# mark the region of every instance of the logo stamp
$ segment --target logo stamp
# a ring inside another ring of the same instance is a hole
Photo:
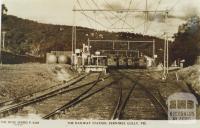
[[[169,96],[167,100],[168,112],[168,120],[174,122],[174,121],[178,121],[183,123],[183,120],[185,122],[184,123],[188,123],[188,121],[194,121],[196,120],[196,107],[198,103],[196,98],[193,94],[189,93],[185,93],[181,92],[179,93],[175,93]],[[186,120],[187,120],[186,122],[185,121]]]

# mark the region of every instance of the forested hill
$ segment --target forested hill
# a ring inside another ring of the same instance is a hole
[[[52,50],[71,50],[72,26],[56,25],[39,23],[34,21],[29,20],[16,17],[17,16],[8,15],[4,15],[2,18],[2,29],[6,31],[6,39],[5,43],[7,49],[17,54],[21,54],[22,55],[27,54],[35,56],[44,56],[46,52],[48,52]],[[163,40],[153,37],[140,35],[140,34],[127,33],[121,32],[123,33],[114,33],[103,31],[94,31],[96,30],[86,28],[78,27],[77,30],[77,46],[80,47],[82,46],[82,43],[86,43],[89,35],[90,40],[91,39],[104,39],[110,39],[131,40],[146,40],[155,39],[156,41],[156,49],[157,51],[162,48],[163,48]]]

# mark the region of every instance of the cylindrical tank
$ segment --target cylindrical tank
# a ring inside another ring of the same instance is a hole
[[[58,63],[61,64],[66,64],[67,62],[67,56],[63,55],[60,55],[58,58]]]
[[[46,59],[46,63],[51,64],[56,64],[57,63],[57,59],[56,55],[49,53],[47,53]]]
[[[200,64],[200,56],[198,56],[197,55],[196,64]]]

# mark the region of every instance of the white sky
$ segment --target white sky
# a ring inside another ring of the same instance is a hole
[[[73,25],[73,4],[75,0],[3,0],[8,9],[8,13],[19,17],[33,20],[44,23],[60,24],[67,25]],[[148,8],[151,10],[155,10],[156,8],[161,9],[171,9],[171,7],[174,7],[170,14],[176,16],[184,16],[189,13],[200,13],[200,0],[148,0]],[[158,22],[157,20],[150,22],[149,26],[148,34],[153,35],[161,35],[165,30],[172,34],[176,32],[179,25],[185,21],[178,18],[171,18],[166,21],[167,23]],[[110,13],[96,13],[90,12],[92,13],[85,13],[92,18],[105,25],[105,26],[109,26],[117,21],[117,18]],[[142,18],[141,19],[142,14],[132,14],[134,13],[128,15],[128,19],[127,17],[126,20],[134,29],[130,30],[138,33],[143,33],[143,25],[138,25],[144,22]],[[94,22],[90,19],[88,19],[80,13],[76,13],[76,24],[81,26],[92,27],[98,29],[103,29],[102,27]],[[128,8],[130,0],[105,0],[114,6],[124,8]],[[136,9],[144,9],[145,5],[145,0],[132,0],[135,1],[131,4],[131,8]],[[93,9],[97,8],[91,0],[79,0],[81,4],[82,8],[93,8]],[[102,0],[95,0],[99,8],[105,8],[106,3]],[[118,27],[131,28],[128,26],[122,22],[121,21],[111,27]],[[126,13],[121,14],[119,13],[114,13],[119,17],[123,17]],[[105,17],[106,16],[109,20],[109,24]],[[78,4],[75,7],[80,8]],[[160,5],[158,6],[159,1],[161,1]],[[87,2],[89,2],[89,6]],[[108,30],[108,28],[105,29]]]

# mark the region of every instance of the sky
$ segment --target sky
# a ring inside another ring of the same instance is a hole
[[[200,0],[148,0],[148,10],[170,10],[169,15],[170,18],[163,20],[164,13],[150,13],[149,16],[151,19],[145,26],[149,29],[144,30],[144,13],[131,13],[123,12],[125,13],[107,12],[73,12],[72,10],[75,4],[75,9],[110,9],[108,10],[117,9],[136,9],[145,10],[145,0],[92,0],[79,0],[80,4],[74,0],[2,0],[8,9],[8,14],[14,15],[23,18],[33,20],[44,23],[58,24],[63,25],[71,25],[75,24],[79,26],[83,26],[97,29],[101,30],[118,31],[126,31],[138,33],[144,33],[151,35],[159,36],[166,32],[172,35],[177,32],[178,26],[184,23],[187,17],[194,14],[199,15],[200,9]]]

